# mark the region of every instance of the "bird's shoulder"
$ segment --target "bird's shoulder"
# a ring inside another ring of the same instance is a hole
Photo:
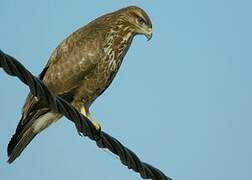
[[[104,54],[103,48],[104,44],[104,38],[106,38],[107,34],[110,30],[110,27],[91,23],[81,28],[74,32],[59,44],[50,57],[49,60],[41,73],[40,73],[39,77],[54,94],[60,95],[65,97],[72,96],[74,89],[78,88],[80,82],[85,76],[90,75]],[[23,116],[27,116],[31,112],[35,111],[43,106],[38,100],[37,98],[30,94],[29,94],[24,104],[23,109]]]
[[[42,72],[39,77],[47,84],[53,84],[57,83],[56,80],[62,79],[63,81],[66,77],[70,80],[77,81],[82,77],[88,73],[92,72],[92,70],[98,63],[104,55],[104,49],[103,51],[104,43],[104,38],[106,35],[107,30],[108,32],[108,27],[90,24],[79,29],[73,33],[62,42],[59,45],[53,52],[46,66]],[[72,86],[70,82],[69,85]]]

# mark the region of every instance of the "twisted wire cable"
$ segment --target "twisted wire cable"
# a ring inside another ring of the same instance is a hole
[[[79,135],[87,136],[96,143],[99,148],[106,148],[119,157],[122,164],[135,171],[139,173],[143,179],[162,180],[172,180],[167,176],[163,172],[147,163],[141,161],[135,153],[126,147],[122,144],[115,138],[103,131],[98,131],[91,122],[85,116],[80,113],[71,105],[59,96],[55,96],[43,83],[41,80],[31,74],[19,61],[7,54],[6,54],[0,50],[0,67],[9,75],[18,77],[23,83],[29,86],[31,93],[46,104],[52,111],[61,113],[70,120],[75,123],[77,130],[83,134]]]

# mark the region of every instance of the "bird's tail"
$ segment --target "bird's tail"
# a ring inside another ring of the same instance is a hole
[[[38,133],[39,133],[61,117],[59,114],[51,112],[39,110],[38,115],[39,116],[25,117],[29,119],[22,119],[19,123],[15,133],[12,137],[8,145],[8,146],[7,150],[9,159],[8,158],[8,163],[12,163],[22,152],[26,147]],[[27,122],[23,125],[22,122]]]
[[[11,139],[8,145],[8,163],[12,163],[22,152],[25,148],[32,140],[37,134],[33,129],[32,127],[27,128],[27,129],[20,132],[16,131],[16,132]]]

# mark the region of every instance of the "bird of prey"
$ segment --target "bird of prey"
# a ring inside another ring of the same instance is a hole
[[[99,131],[100,127],[98,122],[93,120],[90,115],[89,108],[96,98],[102,94],[109,86],[118,71],[124,57],[128,50],[135,35],[145,35],[149,41],[152,36],[152,24],[146,12],[141,8],[134,6],[130,6],[118,10],[114,12],[106,14],[96,19],[74,32],[63,41],[58,46],[51,55],[47,64],[39,76],[45,85],[49,88],[51,92],[63,98],[74,106],[80,112],[88,118],[95,126]],[[22,110],[22,116],[15,133],[12,137],[8,145],[8,162],[11,163],[18,157],[35,136],[54,122],[61,118],[62,114],[52,111],[34,96],[30,93],[27,97]]]

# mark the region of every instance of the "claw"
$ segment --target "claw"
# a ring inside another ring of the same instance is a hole
[[[97,131],[101,131],[101,126],[98,121],[94,120],[91,120],[92,123],[95,127]]]
[[[95,140],[99,140],[101,137],[101,126],[98,122],[98,121],[92,119],[92,118],[90,114],[88,109],[86,109],[84,105],[82,104],[84,103],[80,103],[81,105],[79,108],[81,113],[88,118],[91,123],[92,121],[92,123],[94,126],[96,130],[95,137],[94,136]]]
[[[95,128],[97,131],[94,136],[94,138],[97,142],[98,141],[101,139],[101,125],[97,122],[99,121],[94,120],[90,120],[95,127]]]

